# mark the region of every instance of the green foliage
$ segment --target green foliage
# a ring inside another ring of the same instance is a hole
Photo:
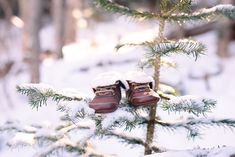
[[[181,53],[189,55],[193,55],[195,57],[195,61],[196,60],[198,56],[204,52],[206,48],[202,43],[197,42],[193,40],[187,39],[183,39],[185,40],[173,41],[167,40],[166,42],[158,43],[155,45],[149,47],[150,49],[150,50],[147,54],[147,56],[152,57],[157,56],[155,55],[165,56],[165,55]]]
[[[159,15],[154,13],[146,12],[141,12],[136,10],[132,10],[127,7],[117,4],[108,0],[95,0],[96,4],[101,7],[108,11],[113,13],[117,13],[123,15],[129,16],[137,19],[149,19],[158,18],[161,16]]]
[[[183,96],[179,97],[171,97],[171,99],[170,100],[166,100],[162,101],[161,106],[162,109],[169,112],[186,112],[191,113],[197,116],[201,115],[199,114],[205,115],[206,112],[210,112],[212,108],[214,108],[217,102],[215,100],[211,99],[201,98],[197,98],[189,96]]]
[[[192,9],[190,8],[192,4],[192,0],[178,0],[174,5],[174,7],[166,14],[172,13],[176,11],[181,12],[188,12]]]
[[[215,19],[218,15],[221,15],[229,18],[233,20],[235,20],[235,6],[230,5],[226,4],[228,5],[218,5],[214,7],[206,9],[202,9],[198,11],[191,13],[184,13],[172,14],[171,16],[165,15],[164,16],[165,19],[169,21],[181,21],[179,22],[194,21],[199,20],[206,21]]]
[[[80,93],[73,93],[69,95],[65,92],[61,91],[59,91],[47,85],[37,84],[27,84],[23,85],[20,85],[16,86],[18,92],[24,95],[28,96],[29,102],[29,103],[32,107],[33,108],[37,108],[37,109],[43,105],[46,105],[49,98],[52,98],[52,100],[57,102],[57,103],[61,101],[71,101],[73,100],[80,101],[83,99]],[[68,90],[67,92],[69,92]]]
[[[180,122],[170,122],[162,121],[158,119],[155,120],[155,124],[162,127],[163,128],[171,131],[175,131],[178,129],[183,128],[188,131],[188,138],[193,138],[197,136],[200,136],[202,131],[203,131],[203,128],[213,127],[215,126],[227,128],[234,129],[235,127],[235,121],[230,119],[218,119],[220,120],[212,119],[201,119],[188,118],[186,121],[184,120]]]
[[[168,56],[169,54],[184,53],[182,54],[193,55],[196,60],[198,56],[204,52],[206,48],[202,43],[189,39],[184,39],[182,40],[175,41],[171,40],[165,40],[161,42],[157,41],[150,42],[146,41],[141,43],[136,43],[120,44],[116,46],[116,48],[117,50],[125,46],[143,46],[150,50],[146,53],[146,57],[150,59],[155,57],[157,55],[164,56]]]
[[[210,20],[214,18],[219,15],[221,15],[229,18],[234,20],[235,18],[235,7],[231,5],[226,4],[222,5],[218,5],[214,7],[206,9],[202,9],[198,11],[192,13],[188,13],[192,4],[192,0],[188,0],[170,1],[162,0],[161,3],[162,14],[160,14],[144,11],[146,12],[141,12],[136,10],[128,9],[130,8],[115,3],[108,0],[95,0],[98,6],[99,6],[110,12],[115,13],[119,13],[119,14],[143,20],[152,19],[158,19],[156,20],[163,19],[169,21],[178,21],[183,22],[187,21],[204,20]],[[169,4],[176,4],[172,6],[174,7],[170,7]],[[170,8],[169,10],[167,9]]]

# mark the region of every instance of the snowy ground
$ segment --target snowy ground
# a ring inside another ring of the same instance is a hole
[[[115,22],[105,23],[101,23],[88,30],[83,30],[79,32],[79,42],[64,47],[65,60],[59,61],[55,61],[48,59],[44,61],[41,68],[42,76],[42,82],[49,84],[57,88],[75,88],[89,95],[93,94],[91,88],[91,81],[98,73],[114,70],[123,73],[137,69],[138,60],[143,57],[143,49],[123,49],[120,53],[115,52],[114,48],[117,42],[133,41],[144,40],[152,37],[156,30],[151,28],[155,25],[146,23],[139,25],[119,18]],[[234,74],[235,61],[234,57],[223,60],[217,58],[215,54],[216,50],[216,33],[210,32],[196,38],[206,44],[208,48],[207,55],[203,56],[195,63],[194,59],[186,56],[175,56],[171,57],[178,63],[178,69],[162,69],[161,74],[161,78],[163,82],[169,83],[179,88],[185,94],[189,94],[207,96],[218,100],[218,104],[214,111],[208,114],[208,117],[219,118],[230,118],[235,119],[233,109],[235,109],[234,105],[235,91],[234,93],[235,81],[235,72]],[[26,98],[16,93],[15,88],[16,84],[28,82],[27,70],[15,75],[9,75],[7,79],[8,89],[11,92],[14,108],[9,108],[4,100],[4,97],[0,97],[0,108],[1,112],[0,117],[0,124],[7,120],[12,119],[19,120],[22,124],[41,123],[58,123],[58,118],[61,114],[55,111],[55,105],[50,105],[41,108],[37,111],[30,108],[27,104]],[[201,147],[210,148],[220,146],[235,146],[235,135],[233,131],[222,128],[209,128],[204,131],[202,138],[188,141],[185,133],[182,129],[178,132],[168,132],[160,130],[156,133],[158,140],[154,142],[163,147],[174,150],[183,150]],[[94,143],[97,149],[107,153],[114,154],[121,157],[126,156],[142,156],[143,152],[143,148],[138,146],[130,147],[119,143],[117,139],[106,139],[104,140],[94,139]],[[0,135],[0,157],[11,157],[18,156],[31,157],[33,152],[31,148],[26,148],[10,149],[3,146],[6,141],[5,136]],[[221,74],[213,76],[209,80],[210,91],[206,88],[204,79],[195,80],[189,78],[189,75],[201,76],[209,72],[214,72],[218,70],[217,66],[221,66],[223,70]],[[166,120],[185,119],[188,115],[183,114],[169,114],[163,111],[159,107],[158,114],[162,119]],[[50,43],[50,33],[44,33],[48,35],[43,38],[45,43]],[[235,43],[231,43],[230,51],[234,56]],[[133,133],[144,137],[143,133],[135,129]],[[154,155],[157,157],[168,157],[166,153],[161,155]],[[151,69],[145,72],[152,74]],[[219,155],[220,157],[227,156],[225,155]]]

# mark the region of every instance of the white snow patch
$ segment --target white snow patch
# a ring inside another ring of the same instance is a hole
[[[179,105],[184,106],[188,108],[189,107],[197,108],[197,110],[204,110],[205,105],[206,104],[202,101],[206,99],[205,98],[198,96],[189,95],[185,95],[185,96],[176,97],[172,97],[168,102],[174,106],[175,106]],[[207,99],[205,100],[209,100],[211,99]]]
[[[105,115],[105,117],[102,122],[102,128],[108,128],[114,124],[112,123],[118,122],[122,120],[130,121],[134,121],[135,119],[134,115],[133,115],[129,112],[126,110],[125,110],[126,108],[124,107],[122,108],[121,108],[112,113],[109,113]]]
[[[95,88],[99,86],[104,86],[113,85],[118,81],[120,81],[125,87],[125,89],[129,89],[129,85],[128,84],[121,74],[117,72],[106,72],[99,74],[92,82],[92,87]]]
[[[81,98],[81,99],[85,97],[85,94],[82,93],[75,89],[70,88],[66,88],[66,89],[59,90],[58,93],[64,96],[74,98]]]
[[[132,82],[139,83],[152,83],[152,87],[154,88],[155,84],[154,86],[154,81],[152,77],[141,71],[131,71],[126,74],[126,79]]]
[[[35,135],[34,134],[26,133],[19,132],[15,134],[15,135],[9,142],[10,145],[31,145],[35,144],[35,140],[34,139]]]
[[[65,108],[66,111],[71,118],[75,118],[78,112],[84,111],[87,114],[94,114],[95,112],[95,110],[89,107],[88,103],[84,101],[64,101],[60,103],[59,106],[63,106],[61,107]]]
[[[57,131],[56,133],[55,130],[55,129],[51,127],[44,127],[46,128],[42,128],[37,131],[35,135],[37,137],[50,137],[53,136],[51,137],[58,135]]]

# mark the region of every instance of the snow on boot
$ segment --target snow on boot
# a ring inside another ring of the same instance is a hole
[[[130,104],[136,107],[141,106],[143,106],[156,105],[157,103],[160,99],[159,95],[153,90],[154,88],[154,82],[153,78],[147,75],[146,73],[142,72],[132,72],[128,73],[126,78],[129,85],[129,89],[126,92],[126,96]]]
[[[119,73],[111,72],[106,72],[108,73],[103,73],[101,74],[92,81],[92,85],[95,96],[91,102],[89,103],[89,107],[94,109],[96,113],[109,113],[115,111],[118,107],[119,103],[121,99],[121,87],[128,89],[129,87],[127,82],[123,80],[120,74]]]

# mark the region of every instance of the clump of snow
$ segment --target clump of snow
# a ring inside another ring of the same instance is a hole
[[[62,107],[69,116],[69,117],[73,118],[77,118],[76,117],[78,113],[79,112],[83,112],[89,115],[94,114],[95,114],[95,110],[89,107],[88,103],[84,101],[64,101],[60,103],[59,106],[60,107]]]
[[[37,131],[37,128],[32,126],[27,125],[23,127],[23,131],[24,130],[27,132],[33,132]]]
[[[231,4],[220,4],[215,7],[212,7],[217,9],[215,10],[231,10],[232,12],[232,9],[234,13],[234,10],[235,6],[234,6]]]
[[[103,86],[114,85],[117,81],[121,81],[121,82],[125,87],[125,89],[129,89],[129,85],[128,84],[121,74],[117,72],[104,72],[106,73],[102,73],[97,76],[92,82],[92,87],[95,88],[99,86]]]
[[[46,127],[42,128],[38,130],[37,131],[35,135],[35,137],[50,137],[53,136],[51,137],[56,136],[59,134],[56,132],[55,133],[55,129],[51,127]]]
[[[85,95],[84,94],[80,92],[75,89],[70,88],[66,88],[66,89],[59,90],[58,93],[59,94],[60,94],[67,97],[74,98],[81,98],[81,99],[85,97]]]
[[[119,122],[125,120],[125,121],[129,121],[131,122],[135,120],[135,116],[128,111],[128,108],[124,107],[120,108],[117,110],[115,112],[106,114],[102,122],[102,128],[106,129],[113,125],[115,122]]]
[[[50,154],[54,151],[59,150],[57,149],[63,148],[67,146],[71,146],[75,147],[76,145],[76,143],[73,143],[70,139],[65,136],[65,137],[60,139],[53,144],[45,148],[41,149],[38,151],[37,152],[34,156],[36,157],[41,156],[48,156],[48,154]]]
[[[34,140],[35,135],[30,133],[27,133],[20,132],[16,133],[14,137],[8,142],[10,145],[31,145],[35,144],[35,138]]]
[[[191,107],[198,110],[202,111],[204,110],[206,105],[209,105],[205,103],[215,103],[215,100],[210,99],[206,99],[202,97],[190,95],[186,95],[184,96],[177,97],[173,97],[167,102],[173,106],[177,106],[176,107],[180,105],[180,106],[188,108]]]
[[[154,86],[154,81],[152,77],[141,71],[131,71],[126,74],[126,79],[132,82],[139,83],[152,83],[152,88],[154,88],[155,84]]]

